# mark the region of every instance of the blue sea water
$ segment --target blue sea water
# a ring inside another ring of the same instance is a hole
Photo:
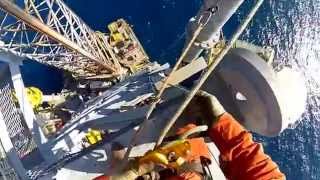
[[[305,113],[298,123],[283,132],[280,136],[273,138],[256,137],[257,141],[262,142],[266,151],[278,164],[289,180],[320,180],[320,115],[319,111],[320,103],[320,18],[320,0],[266,0],[253,21],[241,38],[257,44],[266,44],[275,48],[276,54],[275,67],[280,68],[284,66],[289,66],[303,73],[308,92],[308,105]],[[162,63],[169,62],[173,64],[181,51],[183,44],[185,26],[189,18],[195,15],[202,2],[201,0],[154,0],[150,1],[144,0],[100,0],[90,1],[68,0],[67,4],[90,26],[96,30],[105,31],[108,23],[118,18],[123,18],[133,25],[135,31],[151,58]],[[27,84],[40,86],[45,92],[52,92],[61,88],[62,78],[58,71],[35,63],[29,62],[23,66],[24,78]],[[233,16],[224,29],[227,36],[231,34],[252,5],[254,1],[246,1],[241,7],[237,14]],[[34,74],[39,74],[36,79]]]

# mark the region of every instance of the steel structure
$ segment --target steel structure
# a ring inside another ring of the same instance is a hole
[[[7,180],[15,180],[19,179],[18,176],[15,171],[10,165],[9,161],[8,161],[6,153],[3,147],[2,143],[0,143],[0,171],[2,179]]]
[[[16,107],[12,99],[12,89],[8,81],[6,81],[1,84],[5,83],[5,85],[1,85],[0,88],[0,113],[2,113],[3,119],[4,120],[7,127],[7,130],[12,141],[15,149],[18,153],[20,157],[22,157],[29,153],[35,148],[36,148],[36,145],[24,121],[23,117],[19,111]]]
[[[99,77],[113,77],[119,75],[123,72],[120,63],[114,55],[111,48],[108,43],[108,37],[104,34],[95,32],[87,25],[61,0],[26,0],[22,3],[14,3],[8,0],[0,0],[0,10],[0,49],[7,51],[19,56],[26,57],[35,61],[69,71],[76,77],[93,77],[99,75]]]

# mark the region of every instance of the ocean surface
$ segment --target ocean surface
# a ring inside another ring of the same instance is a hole
[[[256,140],[263,144],[267,153],[276,161],[289,180],[320,180],[320,174],[320,50],[320,0],[266,0],[253,21],[241,38],[259,45],[265,44],[274,47],[276,51],[275,67],[280,69],[284,66],[289,66],[303,74],[304,82],[308,90],[308,103],[306,111],[301,119],[289,129],[285,130],[279,137],[267,138],[256,136]],[[67,4],[90,26],[96,30],[105,31],[108,23],[118,18],[124,18],[131,24],[150,57],[162,63],[169,62],[173,65],[181,51],[184,41],[184,31],[189,18],[195,15],[202,2],[198,0],[101,0],[88,1],[67,0]],[[48,93],[58,91],[62,85],[62,77],[58,70],[53,69],[28,61],[23,67],[24,78],[27,85],[39,86],[44,91]],[[253,0],[245,2],[224,28],[225,34],[229,36],[249,10],[253,3]]]

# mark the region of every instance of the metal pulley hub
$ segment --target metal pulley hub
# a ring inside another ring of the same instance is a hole
[[[298,120],[304,110],[306,98],[301,98],[297,103],[291,102],[293,97],[306,97],[306,92],[299,90],[301,86],[294,83],[290,83],[279,76],[266,61],[256,54],[246,49],[237,48],[230,51],[226,56],[215,72],[210,75],[210,76],[202,87],[202,89],[217,96],[217,97],[226,110],[238,119],[247,129],[262,135],[269,136],[275,136],[277,135],[291,124]],[[293,73],[291,71],[289,76],[293,77]],[[292,80],[292,82],[296,82],[296,80]],[[288,98],[288,93],[291,94]]]

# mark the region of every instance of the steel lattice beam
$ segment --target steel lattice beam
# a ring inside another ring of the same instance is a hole
[[[60,0],[25,0],[21,7],[7,0],[0,0],[0,7],[3,11],[0,12],[0,38],[2,42],[0,44],[0,49],[11,52],[17,55],[29,58],[45,64],[51,65],[71,72],[76,76],[84,76],[109,75],[113,76],[121,73],[121,67],[118,61],[114,56],[106,44],[107,41],[106,36],[96,33],[90,28],[71,10]]]

